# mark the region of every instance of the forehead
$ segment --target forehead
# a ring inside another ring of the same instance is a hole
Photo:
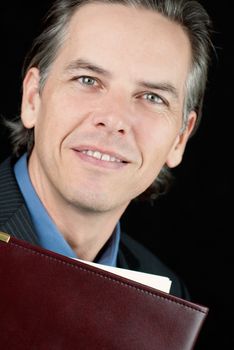
[[[182,27],[166,18],[154,11],[115,4],[110,4],[96,3],[82,6],[73,16],[69,24],[66,40],[59,54],[63,59],[67,61],[81,57],[94,60],[99,65],[109,67],[111,65],[113,72],[126,69],[128,73],[133,75],[142,74],[142,70],[147,75],[160,75],[160,71],[167,71],[171,78],[174,79],[179,76],[183,79],[185,79],[189,69],[191,58],[191,50],[189,40]]]

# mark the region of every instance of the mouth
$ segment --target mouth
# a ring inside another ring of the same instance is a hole
[[[83,148],[77,148],[73,149],[82,159],[97,165],[105,166],[109,167],[119,167],[127,164],[130,163],[127,159],[120,155],[112,152],[104,151],[99,150],[101,149],[89,148],[85,148],[81,147]]]
[[[127,161],[121,159],[115,156],[113,156],[107,153],[103,153],[97,150],[82,150],[81,153],[93,158],[103,161],[107,162],[120,163],[127,163]]]

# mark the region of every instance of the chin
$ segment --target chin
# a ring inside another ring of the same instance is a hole
[[[81,210],[87,212],[92,212],[101,213],[106,212],[112,210],[115,206],[113,202],[114,201],[110,201],[110,198],[103,193],[97,193],[91,192],[93,193],[87,193],[87,191],[84,195],[84,193],[77,193],[74,197],[74,192],[71,199],[70,200],[70,204],[71,204],[79,210]]]

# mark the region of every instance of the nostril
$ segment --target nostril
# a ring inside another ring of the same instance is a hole
[[[121,118],[118,117],[118,115],[109,113],[110,114],[106,114],[98,115],[96,113],[93,119],[93,125],[97,128],[102,128],[104,132],[105,129],[107,132],[116,133],[123,135],[125,135],[127,130],[125,127],[124,123]]]
[[[102,122],[100,122],[96,125],[99,126],[105,127],[104,126],[106,125]]]

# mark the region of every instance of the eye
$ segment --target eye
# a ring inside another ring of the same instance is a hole
[[[144,99],[149,101],[150,102],[154,104],[165,104],[165,101],[158,95],[154,93],[145,93],[143,96]]]
[[[96,79],[93,78],[89,76],[82,76],[78,78],[78,81],[83,85],[92,86],[96,86],[97,84],[97,83]]]

